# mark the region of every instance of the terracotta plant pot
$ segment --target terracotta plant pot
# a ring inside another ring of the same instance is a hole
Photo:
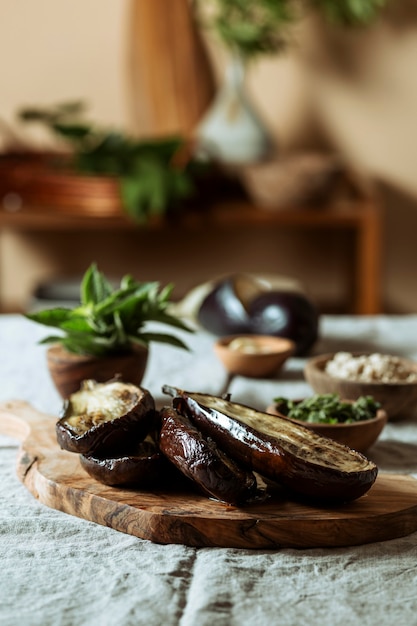
[[[134,350],[130,353],[100,357],[73,354],[67,351],[59,344],[55,344],[47,350],[47,362],[49,371],[54,384],[62,398],[66,399],[73,393],[78,391],[83,380],[92,379],[98,382],[106,382],[118,375],[125,382],[130,382],[140,386],[146,368],[149,352],[146,347],[136,346]]]

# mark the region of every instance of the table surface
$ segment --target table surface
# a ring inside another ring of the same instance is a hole
[[[352,624],[370,625],[417,624],[417,532],[400,539],[348,548],[296,550],[248,550],[186,547],[181,545],[157,545],[48,508],[37,501],[16,478],[15,465],[19,442],[0,434],[0,507],[0,624],[51,625],[157,626],[254,625],[274,624],[297,626],[305,623],[329,626]],[[0,401],[24,399],[41,411],[54,415],[61,411],[61,402],[50,381],[45,362],[45,348],[37,343],[45,334],[45,329],[19,316],[0,316]],[[395,353],[417,359],[417,316],[367,317],[325,316],[321,319],[320,338],[312,352],[319,353],[340,350],[368,350]],[[164,403],[160,385],[167,383],[190,390],[218,394],[225,382],[225,375],[212,350],[213,336],[198,332],[187,338],[192,352],[184,352],[168,346],[152,346],[149,364],[143,383],[153,394],[158,404]],[[417,420],[389,422],[379,440],[368,453],[382,471],[417,475]],[[233,399],[263,409],[277,394],[297,398],[313,393],[303,379],[304,358],[293,358],[275,380],[233,379],[230,389]]]

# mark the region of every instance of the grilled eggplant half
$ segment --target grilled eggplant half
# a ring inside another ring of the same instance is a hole
[[[251,472],[240,467],[217,447],[213,440],[205,438],[186,416],[179,414],[174,408],[164,408],[161,412],[161,428],[159,440],[159,447],[162,452],[186,477],[190,479],[207,495],[230,504],[238,504],[246,501],[255,495],[257,485],[255,475]]]
[[[150,431],[157,427],[158,415],[155,409],[154,399],[148,391],[132,384],[119,381],[110,381],[106,383],[98,383],[88,379],[83,384],[80,390],[70,396],[64,408],[63,417],[56,423],[56,432],[57,440],[61,448],[73,452],[88,455],[96,454],[103,458],[107,454],[112,457],[116,456],[120,451],[127,453],[130,447],[138,441],[143,440]]]
[[[203,434],[212,438],[227,454],[238,462],[269,479],[279,483],[292,492],[310,500],[332,503],[346,502],[356,499],[366,493],[376,480],[378,471],[377,466],[363,455],[339,443],[316,434],[306,428],[279,417],[266,414],[241,404],[232,402],[226,399],[206,394],[189,392],[164,386],[163,391],[173,396],[173,405],[178,412],[188,416]]]
[[[95,455],[80,455],[80,463],[84,470],[91,476],[98,481],[104,484],[114,486],[125,486],[151,487],[157,485],[162,482],[164,477],[169,471],[169,464],[165,457],[160,453],[155,443],[148,441],[144,441],[139,443],[129,456],[122,454],[116,457],[102,457]]]

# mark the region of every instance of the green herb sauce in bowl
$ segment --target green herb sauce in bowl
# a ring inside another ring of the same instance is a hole
[[[386,412],[381,409],[379,404],[370,396],[361,396],[355,401],[341,399],[335,394],[323,394],[300,400],[292,400],[280,397],[274,398],[274,404],[266,408],[268,413],[286,418],[306,427],[323,436],[328,437],[346,445],[360,452],[365,452],[374,444],[382,431],[388,419]]]

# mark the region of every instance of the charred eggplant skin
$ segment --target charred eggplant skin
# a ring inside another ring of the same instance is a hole
[[[303,427],[297,427],[297,434],[300,438],[300,445],[295,445],[278,436],[274,437],[252,427],[237,417],[238,413],[248,410],[260,415],[262,420],[274,420],[276,430],[279,418],[258,412],[248,407],[206,394],[188,392],[164,386],[163,391],[174,396],[172,404],[179,413],[187,416],[205,436],[209,436],[229,455],[244,466],[280,484],[299,497],[312,501],[335,504],[355,500],[367,492],[376,480],[378,467],[361,454],[346,447],[316,434]],[[323,455],[327,450],[335,462],[329,465]],[[287,421],[281,425],[285,429],[293,428],[292,424]],[[228,405],[232,409],[229,415],[227,409]],[[350,460],[352,467],[346,467]],[[216,405],[221,406],[223,410],[219,410]],[[338,462],[340,456],[340,467]]]
[[[79,432],[71,426],[71,405],[66,406],[63,417],[56,424],[56,435],[57,441],[61,448],[71,452],[87,455],[110,456],[115,456],[121,451],[127,454],[137,442],[144,439],[150,431],[159,428],[159,414],[156,410],[154,399],[148,390],[137,387],[133,391],[136,395],[131,407],[125,414],[90,426]]]
[[[89,431],[83,435],[77,436],[72,433],[65,424],[65,420],[60,420],[56,425],[56,432],[57,440],[61,448],[71,452],[82,454],[90,455],[94,454],[102,456],[107,454],[113,456],[124,450],[127,453],[131,450],[132,442],[143,440],[149,432],[155,428],[158,422],[158,416],[156,411],[152,410],[138,416],[133,413],[123,418],[123,423],[120,419],[93,427]]]
[[[240,467],[217,447],[214,442],[204,437],[185,415],[180,415],[174,408],[164,407],[161,412],[161,429],[159,439],[159,446],[161,451],[185,476],[191,480],[207,495],[230,504],[236,505],[247,501],[255,495],[257,486],[256,479],[253,473]]]
[[[159,451],[155,444],[148,442],[141,442],[137,447],[134,454],[108,458],[107,457],[80,455],[80,464],[87,473],[96,480],[104,484],[111,486],[135,486],[148,488],[162,483],[164,477],[169,470],[169,464],[166,459]]]

